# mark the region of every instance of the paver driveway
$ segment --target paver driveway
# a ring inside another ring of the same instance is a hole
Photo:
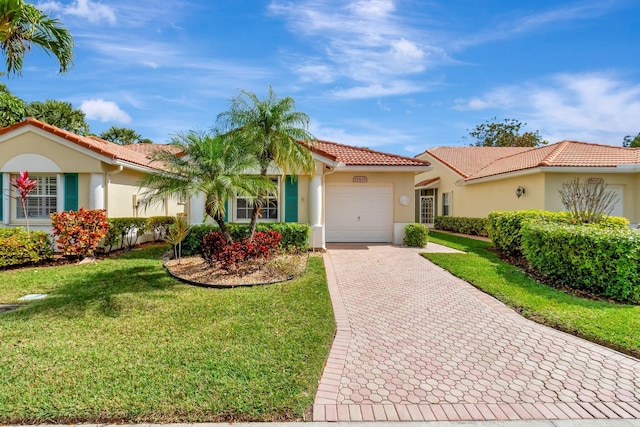
[[[421,257],[417,250],[383,245],[333,245],[324,256],[337,325],[337,334],[314,401],[313,421],[556,419],[583,418],[640,418],[640,361],[580,339],[526,320],[502,304]]]

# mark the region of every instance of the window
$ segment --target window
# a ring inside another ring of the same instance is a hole
[[[50,214],[57,211],[57,177],[54,175],[44,176],[46,175],[36,175],[29,178],[38,182],[26,199],[26,209],[28,218],[50,219]],[[24,212],[22,206],[22,199],[18,197],[16,205],[16,218],[20,219],[24,219]]]
[[[261,211],[261,219],[274,220],[278,220],[278,197],[277,193],[269,193],[266,202]],[[253,204],[251,200],[245,197],[237,196],[236,199],[236,220],[248,220],[251,218],[251,214],[253,210]],[[270,178],[275,185],[278,186],[278,178]]]
[[[442,196],[442,216],[449,216],[450,214],[450,193],[443,193]]]

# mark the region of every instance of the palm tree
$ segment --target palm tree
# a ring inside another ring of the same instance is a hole
[[[266,100],[260,100],[253,92],[242,90],[231,101],[229,110],[218,115],[217,120],[221,131],[247,142],[253,146],[253,152],[259,163],[261,176],[266,177],[268,168],[272,163],[284,172],[291,171],[294,175],[300,172],[311,174],[314,170],[315,166],[311,153],[307,148],[316,140],[308,130],[309,118],[307,114],[295,111],[295,101],[290,97],[279,98],[269,85],[268,94]],[[250,222],[250,237],[254,234],[258,217],[268,194],[262,191],[255,200]]]
[[[190,131],[185,134],[177,134],[170,142],[172,149],[158,149],[153,156],[154,160],[165,163],[163,169],[145,175],[138,185],[149,188],[143,193],[141,202],[144,206],[159,202],[168,197],[188,197],[203,193],[205,197],[205,213],[216,222],[228,242],[232,241],[225,222],[225,202],[230,198],[239,195],[252,199],[260,192],[275,191],[275,185],[266,177],[258,175],[247,175],[247,171],[254,169],[258,166],[256,157],[250,154],[246,143],[239,142],[229,137],[206,132]]]
[[[34,45],[40,47],[49,55],[53,54],[57,58],[60,65],[59,72],[63,73],[68,71],[73,62],[73,39],[69,31],[63,27],[59,20],[51,18],[31,4],[27,4],[22,0],[1,0],[0,5],[0,48],[6,57],[7,74],[21,74],[24,54]]]

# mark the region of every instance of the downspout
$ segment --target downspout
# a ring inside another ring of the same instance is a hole
[[[124,167],[123,165],[119,165],[117,169],[110,171],[109,170],[106,174],[106,178],[105,201],[105,209],[108,214],[109,211],[109,191],[110,177],[113,175],[119,174],[123,171]]]

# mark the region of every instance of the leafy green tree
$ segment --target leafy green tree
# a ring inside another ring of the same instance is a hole
[[[493,119],[477,126],[468,133],[476,142],[469,145],[492,147],[534,147],[547,144],[547,141],[543,140],[538,131],[521,133],[520,132],[521,127],[526,124],[514,119],[505,119],[504,122],[498,122],[496,116]]]
[[[630,135],[625,136],[623,140],[623,146],[625,147],[636,148],[640,147],[640,133],[638,133],[635,137]]]
[[[78,134],[85,135],[89,133],[89,126],[85,118],[85,114],[82,110],[74,108],[72,104],[68,102],[53,100],[47,100],[43,102],[37,101],[29,103],[26,108],[26,112],[27,116],[31,117],[53,126]]]
[[[267,98],[263,100],[259,99],[254,92],[241,90],[239,94],[231,100],[229,110],[218,115],[217,120],[221,131],[231,135],[236,139],[245,141],[251,144],[254,155],[258,161],[261,176],[266,177],[268,168],[272,163],[286,173],[290,171],[294,175],[300,172],[313,173],[315,164],[309,150],[300,141],[308,145],[313,143],[315,139],[308,129],[310,119],[307,114],[295,110],[295,101],[290,97],[279,98],[269,85]],[[250,222],[250,237],[254,234],[257,220],[264,205],[268,194],[262,191],[255,200]]]
[[[179,134],[173,137],[170,143],[172,150],[162,149],[156,150],[153,156],[154,160],[162,161],[165,165],[163,169],[145,175],[138,185],[149,188],[143,193],[141,203],[146,206],[159,202],[169,197],[188,197],[204,193],[205,201],[205,214],[216,222],[228,242],[233,241],[225,224],[226,200],[239,195],[253,199],[262,192],[275,191],[275,185],[266,177],[259,175],[246,175],[248,170],[256,169],[259,165],[255,156],[251,155],[246,142],[207,132],[190,131],[185,134]]]
[[[6,59],[6,68],[9,75],[16,74],[21,75],[24,55],[34,45],[42,49],[48,54],[56,57],[60,65],[59,72],[67,72],[73,63],[73,52],[74,42],[70,33],[61,23],[58,19],[51,18],[31,4],[27,4],[22,0],[0,0],[0,48]]]
[[[99,136],[103,139],[121,145],[129,145],[139,143],[152,143],[154,142],[147,138],[143,138],[136,131],[130,128],[123,127],[111,126],[109,129],[103,132]]]
[[[12,94],[4,84],[0,83],[0,128],[9,126],[22,120],[26,114],[26,106],[24,101]]]

